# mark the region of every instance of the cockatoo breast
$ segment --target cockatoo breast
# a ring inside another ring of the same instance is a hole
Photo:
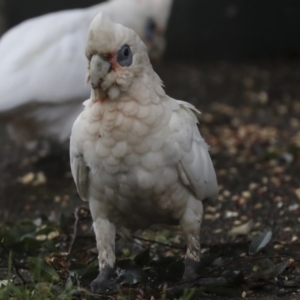
[[[185,187],[178,183],[179,179],[176,164],[178,154],[168,138],[169,130],[168,124],[171,117],[170,100],[166,95],[162,100],[157,94],[157,100],[153,98],[153,92],[148,94],[152,96],[147,99],[148,88],[144,88],[143,101],[136,99],[124,97],[116,101],[94,102],[89,99],[82,115],[84,127],[82,131],[84,138],[83,150],[87,165],[90,169],[90,197],[102,200],[104,209],[103,213],[117,225],[132,228],[141,228],[158,223],[168,223],[173,224],[175,219],[178,220],[186,204],[188,193]]]

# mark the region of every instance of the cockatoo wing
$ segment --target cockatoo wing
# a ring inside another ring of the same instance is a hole
[[[180,177],[185,184],[188,185],[197,198],[197,199],[202,200],[208,198],[213,198],[218,195],[218,186],[215,172],[209,153],[209,149],[203,138],[201,136],[197,126],[198,121],[195,113],[201,113],[192,105],[183,101],[176,101],[175,105],[175,112],[172,117],[170,123],[174,145],[177,149],[179,154],[179,163],[177,167]]]
[[[86,163],[82,154],[83,153],[82,149],[83,142],[80,137],[82,136],[81,130],[83,125],[81,122],[81,114],[76,120],[73,126],[71,138],[70,143],[70,162],[72,175],[74,179],[78,192],[81,198],[86,201],[88,200],[89,180],[89,169]]]

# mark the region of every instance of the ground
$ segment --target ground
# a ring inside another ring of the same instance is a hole
[[[300,61],[263,61],[232,63],[215,62],[211,63],[177,63],[167,62],[155,67],[165,84],[167,93],[174,98],[188,101],[194,104],[201,112],[199,128],[206,141],[211,147],[211,153],[221,191],[217,201],[204,203],[205,212],[201,235],[203,254],[203,264],[199,272],[201,279],[195,284],[201,287],[190,297],[186,294],[184,299],[195,297],[201,292],[201,299],[222,299],[224,295],[232,299],[292,299],[299,299],[300,279],[299,249],[300,221]],[[19,220],[37,220],[35,231],[34,237],[45,235],[47,241],[57,239],[61,242],[64,234],[64,246],[60,245],[63,253],[70,245],[74,220],[68,218],[77,207],[85,204],[79,199],[70,173],[67,149],[67,144],[62,147],[53,144],[48,150],[43,149],[33,152],[16,148],[9,140],[2,124],[0,141],[2,146],[0,150],[2,158],[0,165],[0,219],[7,222],[0,229],[8,232],[17,226]],[[152,257],[164,255],[176,258],[185,251],[181,249],[184,244],[180,236],[161,229],[136,234],[147,240],[142,246],[150,249],[151,257],[147,263],[136,264],[144,270],[157,270]],[[80,226],[84,233],[76,238],[74,245],[75,252],[85,253],[85,259],[94,257],[96,253],[88,251],[94,244],[89,224]],[[273,234],[270,244],[252,258],[248,256],[248,248],[251,241],[260,233],[270,229]],[[140,246],[133,247],[118,240],[119,260],[125,257],[130,258],[142,251]],[[10,251],[16,251],[12,242],[11,247],[3,245],[1,255],[2,279],[5,279],[5,259]],[[277,264],[284,265],[282,274],[277,270],[271,272],[270,276],[262,275],[265,270],[269,271]],[[139,295],[141,287],[133,289],[141,299],[151,297],[151,290]],[[37,234],[44,222],[48,222],[49,232]],[[174,245],[168,247],[148,241],[153,240]],[[60,214],[65,213],[67,226],[62,225]],[[54,258],[48,262],[56,270],[62,271],[60,267],[53,265]],[[181,268],[181,264],[172,260],[171,264]],[[25,260],[17,252],[16,259]],[[239,272],[243,273],[244,278],[240,281]],[[45,257],[49,258],[51,251],[46,252]],[[229,284],[228,276],[235,278]],[[222,283],[221,277],[226,279],[226,284]],[[265,262],[263,267],[257,261]],[[64,277],[58,271],[60,280]],[[177,278],[173,279],[173,284],[178,282]],[[60,226],[52,225],[60,221]],[[258,261],[257,256],[265,258]],[[59,259],[67,262],[66,257]],[[37,219],[42,215],[46,216],[42,219]],[[255,275],[248,275],[256,271]]]

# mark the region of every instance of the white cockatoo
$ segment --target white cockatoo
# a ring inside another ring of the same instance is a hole
[[[91,98],[84,102],[85,108],[73,125],[70,143],[70,157],[72,174],[76,183],[78,192],[82,199],[88,201],[92,216],[99,255],[99,264],[100,274],[92,283],[92,288],[96,293],[106,289],[105,282],[115,265],[115,235],[117,231],[123,236],[128,237],[130,230],[146,228],[153,224],[180,225],[187,240],[186,260],[199,261],[200,251],[200,230],[203,212],[202,200],[215,197],[219,192],[214,168],[208,151],[208,147],[199,132],[197,125],[196,108],[187,102],[175,100],[165,94],[160,79],[151,66],[145,45],[135,32],[99,14],[91,23],[86,48],[86,56],[88,60],[87,80],[92,86]]]
[[[76,9],[52,13],[25,21],[4,34],[0,41],[0,117],[4,117],[9,123],[9,130],[13,139],[21,144],[26,141],[42,137],[53,137],[61,141],[65,141],[70,137],[72,125],[78,115],[82,110],[82,102],[90,96],[90,89],[84,84],[86,60],[84,56],[84,47],[87,37],[88,28],[92,20],[100,11],[114,21],[122,24],[134,30],[146,44],[150,57],[157,58],[162,55],[165,47],[164,35],[173,0],[111,0],[85,9]]]

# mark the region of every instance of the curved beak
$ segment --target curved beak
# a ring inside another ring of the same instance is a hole
[[[104,59],[99,55],[98,54],[94,54],[91,59],[89,67],[89,78],[93,89],[97,89],[111,68],[111,63]]]

